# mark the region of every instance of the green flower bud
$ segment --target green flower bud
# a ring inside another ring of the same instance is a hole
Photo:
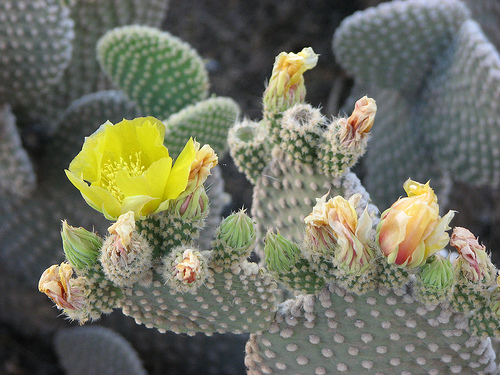
[[[292,269],[299,259],[301,252],[299,246],[281,236],[279,232],[275,235],[272,231],[268,231],[266,235],[264,248],[266,264],[269,270],[279,273],[283,273]]]
[[[172,209],[174,213],[178,213],[182,219],[197,220],[204,218],[208,214],[209,208],[209,201],[205,189],[203,185],[201,185],[192,192],[186,195],[183,194],[178,198],[174,201],[174,204]]]
[[[78,228],[73,227],[67,224],[66,219],[62,223],[61,235],[62,239],[64,252],[67,259],[72,266],[77,269],[82,269],[91,266],[96,263],[103,241],[98,235],[83,228],[82,227]]]
[[[449,297],[453,287],[454,281],[454,273],[453,266],[450,260],[439,255],[432,255],[420,269],[417,275],[416,294],[418,299],[429,304],[436,304],[444,301]]]
[[[217,239],[218,239],[232,249],[236,253],[245,255],[245,258],[249,256],[256,239],[256,230],[252,220],[246,213],[246,210],[243,209],[238,212],[232,214],[223,220],[220,225],[216,235]]]

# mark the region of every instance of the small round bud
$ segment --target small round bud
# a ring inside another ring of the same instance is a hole
[[[448,299],[453,289],[454,281],[454,274],[453,267],[450,260],[437,254],[429,258],[425,264],[421,266],[416,275],[415,293],[418,300],[424,303],[431,305],[438,304]]]
[[[163,277],[167,285],[180,292],[189,292],[193,294],[196,293],[197,288],[203,284],[208,274],[208,261],[206,252],[201,252],[190,248],[180,247],[175,249],[168,255],[163,258]]]
[[[253,221],[245,212],[245,209],[232,214],[223,220],[216,232],[214,241],[212,246],[215,260],[218,264],[229,266],[234,262],[239,262],[249,256],[255,243],[256,237],[256,230]]]

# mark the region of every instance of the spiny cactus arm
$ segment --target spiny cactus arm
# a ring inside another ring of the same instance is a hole
[[[249,374],[299,373],[312,375],[334,373],[394,373],[402,369],[414,373],[433,371],[437,373],[488,373],[497,371],[495,356],[488,339],[481,339],[466,332],[467,320],[463,315],[457,315],[445,306],[430,309],[420,305],[409,295],[400,296],[384,288],[359,296],[350,293],[341,288],[331,285],[316,295],[300,295],[294,300],[288,300],[279,305],[278,313],[275,321],[267,331],[257,335],[253,334],[247,344],[245,361]]]
[[[2,57],[0,61],[0,102],[6,102],[29,111],[29,107],[43,98],[54,84],[61,79],[64,70],[69,64],[72,53],[72,43],[74,36],[74,24],[68,7],[61,4],[60,0],[16,1],[7,0],[0,3],[0,50]]]
[[[99,41],[97,47],[97,55],[102,68],[109,76],[115,84],[123,90],[131,100],[135,102],[143,112],[163,119],[191,104],[195,103],[206,98],[208,90],[208,74],[202,60],[195,50],[186,43],[168,33],[154,28],[143,26],[127,26],[114,29],[103,36]]]
[[[176,143],[179,140],[188,138],[196,133],[196,140],[203,144],[210,144],[212,148],[216,151],[221,159],[228,149],[227,140],[228,129],[236,122],[239,111],[239,106],[235,101],[229,98],[221,97],[213,97],[185,107],[164,121],[167,131],[165,137],[166,143],[173,157],[179,154],[183,145]]]
[[[32,192],[36,184],[36,178],[31,161],[27,153],[23,148],[16,124],[16,120],[9,105],[5,104],[0,105],[0,191],[3,195],[7,195],[14,198],[15,200],[25,198]]]
[[[89,327],[78,327],[61,330],[56,333],[54,340],[55,348],[61,364],[68,375],[97,374],[103,374],[146,375],[147,373],[143,367],[140,359],[137,353],[128,341],[125,340],[122,336],[108,328],[100,326],[93,326]]]
[[[462,2],[454,0],[436,1],[412,0],[414,1],[395,1],[357,12],[344,20],[336,31],[333,43],[334,52],[338,62],[352,75],[363,82],[374,82],[381,87],[399,90],[407,95],[414,95],[422,88],[436,56],[444,52],[463,22],[469,17],[469,11]]]
[[[428,80],[428,84],[422,92],[422,113],[420,117],[426,141],[435,151],[435,158],[455,179],[479,186],[497,186],[500,182],[500,109],[497,104],[500,100],[500,55],[493,45],[489,42],[477,23],[468,19],[459,30],[447,52],[438,59]],[[447,142],[451,145],[447,147],[440,146]]]
[[[163,253],[161,265],[154,268],[152,282],[145,285],[138,284],[124,290],[126,297],[121,306],[124,313],[133,317],[138,322],[158,329],[162,332],[169,330],[190,335],[200,332],[208,334],[229,332],[236,333],[261,331],[269,325],[276,310],[274,291],[277,285],[266,270],[246,261],[255,244],[255,229],[250,218],[243,211],[227,217],[217,229],[215,239],[212,245],[212,250],[199,252],[188,244],[194,235],[177,229],[175,237],[184,237],[183,245],[166,248],[163,244],[173,242],[163,239],[161,249],[153,254]],[[186,225],[189,221],[184,220]]]
[[[357,193],[362,195],[364,204],[360,203],[363,208],[370,202],[370,197],[354,173],[348,172],[341,177],[331,179],[326,179],[319,169],[312,165],[305,165],[291,161],[289,156],[279,152],[275,152],[273,161],[264,171],[255,188],[253,198],[252,215],[256,220],[259,233],[262,239],[268,228],[277,227],[284,236],[293,241],[300,241],[304,233],[302,229],[304,219],[310,212],[316,198],[330,191],[331,196],[338,195],[349,197]],[[370,213],[374,214],[379,210],[370,203],[369,208]]]

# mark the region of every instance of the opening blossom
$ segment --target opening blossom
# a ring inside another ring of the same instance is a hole
[[[67,177],[80,192],[89,205],[98,211],[102,212],[107,219],[115,220],[122,214],[133,211],[136,220],[167,209],[169,204],[169,200],[177,198],[186,188],[192,163],[195,159],[196,152],[193,139],[189,140],[174,164],[164,144],[165,125],[153,117],[142,117],[131,120],[124,120],[114,125],[108,121],[89,137],[86,138],[82,149],[78,155],[74,158],[66,172]]]
[[[467,229],[460,227],[454,227],[450,241],[450,245],[456,248],[459,255],[456,261],[464,276],[471,281],[477,283],[483,280],[484,278],[491,279],[492,267],[489,256],[486,252],[485,246],[479,243],[477,238]]]
[[[372,220],[366,209],[359,218],[355,210],[360,198],[360,194],[355,194],[348,201],[341,196],[337,196],[326,201],[326,195],[319,199],[311,214],[306,217],[304,221],[307,225],[306,232],[307,241],[312,244],[320,239],[330,241],[330,251],[334,251],[334,264],[345,271],[350,274],[360,274],[369,267],[370,263],[374,256],[373,252],[368,245],[372,228]],[[324,252],[329,247],[327,242],[317,248],[320,252]]]
[[[445,247],[449,240],[449,235],[445,232],[450,229],[449,224],[454,215],[455,211],[450,211],[443,217],[439,217],[439,208],[436,195],[427,182],[425,185],[408,179],[403,186],[408,196],[398,200],[388,209],[382,213],[381,220],[377,227],[377,236],[381,251],[387,258],[388,263],[413,268],[424,264],[429,257]]]
[[[318,56],[311,47],[307,47],[297,54],[282,52],[277,56],[274,63],[271,77],[268,86],[264,95],[264,103],[265,109],[271,111],[277,109],[281,111],[293,106],[296,103],[304,101],[306,91],[304,83],[303,73],[307,70],[311,69],[316,66],[318,60]]]

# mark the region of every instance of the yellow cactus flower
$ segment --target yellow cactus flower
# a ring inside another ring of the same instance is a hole
[[[107,219],[115,220],[122,214],[133,211],[136,220],[164,210],[168,208],[169,200],[177,198],[186,188],[192,163],[195,159],[196,152],[193,139],[189,140],[172,167],[172,160],[164,143],[165,125],[153,117],[143,117],[132,120],[124,120],[114,125],[108,121],[89,137],[86,138],[82,149],[78,155],[74,158],[66,172],[67,177],[80,192],[89,205],[98,211],[102,212]]]
[[[388,263],[413,268],[424,264],[429,257],[445,247],[449,240],[449,235],[445,232],[450,229],[449,224],[454,215],[454,211],[450,211],[443,217],[439,217],[439,207],[437,203],[437,198],[428,181],[425,185],[408,179],[403,186],[408,196],[398,200],[388,209],[382,213],[381,220],[377,227],[377,238],[382,252],[387,258]]]
[[[264,95],[264,103],[265,109],[270,111],[277,109],[282,111],[305,99],[305,88],[303,74],[306,70],[311,69],[317,65],[318,56],[311,47],[307,47],[297,54],[282,52],[276,57],[271,77],[268,86]]]

